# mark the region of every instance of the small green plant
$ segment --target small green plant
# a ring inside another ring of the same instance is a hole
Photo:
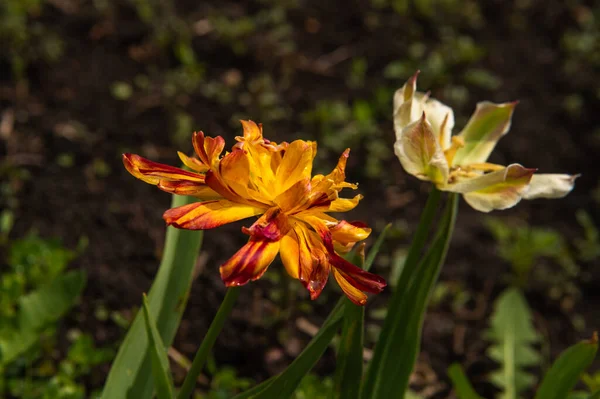
[[[10,245],[6,271],[0,275],[0,367],[0,396],[17,397],[24,399],[42,398],[77,399],[88,397],[81,378],[91,372],[92,367],[111,360],[114,354],[112,349],[95,349],[92,336],[73,330],[68,337],[71,343],[65,358],[57,359],[58,332],[57,323],[75,304],[85,285],[85,273],[79,270],[67,271],[66,267],[77,253],[63,247],[58,240],[49,240],[32,233],[22,239],[16,240]]]

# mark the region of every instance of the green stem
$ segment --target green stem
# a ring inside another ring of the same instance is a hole
[[[228,289],[226,295],[205,336],[195,356],[192,364],[177,397],[179,399],[185,399],[189,398],[193,391],[198,377],[202,370],[209,354],[226,320],[230,313],[239,294],[240,287],[233,287]]]

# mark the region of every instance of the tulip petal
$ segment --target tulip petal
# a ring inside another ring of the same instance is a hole
[[[359,306],[364,306],[367,301],[367,295],[357,288],[352,285],[335,267],[332,270],[334,278],[346,296],[355,304]]]
[[[395,153],[399,159],[404,169],[409,173],[422,180],[432,181],[437,183],[441,183],[447,180],[449,171],[448,164],[440,145],[432,130],[430,123],[427,120],[424,112],[421,118],[405,127],[402,131],[394,146]]]
[[[242,228],[243,232],[258,239],[265,239],[271,241],[277,241],[287,234],[291,228],[289,221],[288,216],[277,207],[273,207],[266,211],[250,228]]]
[[[275,179],[276,186],[273,188],[276,194],[282,193],[299,181],[306,180],[310,180],[312,172],[312,166],[313,160],[316,154],[317,148],[316,142],[297,140],[289,144],[289,145],[276,172]]]
[[[310,178],[306,178],[297,182],[285,191],[279,194],[273,201],[280,209],[291,214],[301,209],[306,208],[310,200],[311,188]]]
[[[363,197],[363,195],[359,194],[353,198],[349,199],[343,198],[338,198],[331,202],[327,211],[330,212],[346,212],[351,210],[355,208]]]
[[[517,102],[513,102],[498,104],[491,103],[486,101],[478,103],[475,111],[465,127],[458,135],[464,142],[464,146],[457,151],[454,157],[453,165],[467,165],[473,163],[481,163],[486,162],[490,154],[498,141],[510,128],[512,115]]]
[[[176,167],[151,161],[138,155],[126,153],[122,157],[124,165],[129,172],[133,176],[150,184],[157,185],[163,179],[175,181],[188,181],[203,184],[205,180],[204,175],[193,172],[186,171]]]
[[[210,201],[194,203],[167,210],[163,215],[163,218],[167,224],[179,228],[191,230],[201,230],[214,228],[229,223],[261,214],[265,211],[265,209],[236,203],[226,200],[216,200]]]
[[[465,201],[475,209],[482,212],[489,212],[496,209],[507,209],[517,204],[521,199],[528,186],[535,169],[529,169],[517,164],[513,164],[502,170],[486,174],[479,177],[465,179],[456,183],[441,187],[442,190],[464,193]]]
[[[534,174],[528,188],[524,194],[523,198],[527,199],[544,198],[561,198],[565,196],[573,189],[575,181],[580,175],[554,174]]]
[[[221,136],[214,137],[205,137],[204,132],[195,132],[193,136],[192,142],[196,153],[202,162],[210,168],[216,167],[219,160],[219,157],[224,148],[225,142]]]
[[[227,287],[243,285],[250,281],[256,280],[261,277],[275,258],[280,249],[280,241],[270,241],[258,239],[252,237],[242,248],[220,267],[221,277]]]
[[[197,172],[203,173],[207,171],[209,168],[209,166],[204,164],[199,160],[195,158],[189,157],[183,153],[179,151],[177,153],[180,159],[185,166]]]
[[[355,243],[359,241],[365,240],[371,233],[371,229],[367,227],[363,224],[358,222],[349,222],[342,220],[334,226],[329,228],[332,236],[333,240],[339,242],[343,244],[351,243]]]
[[[201,185],[195,182],[183,181],[171,181],[163,179],[156,186],[163,191],[174,194],[181,195],[186,195],[195,197],[205,201],[207,200],[222,199],[222,196],[217,193],[208,186],[203,184]]]
[[[422,107],[418,106],[414,106],[413,98],[416,91],[416,83],[419,72],[418,70],[403,86],[395,92],[393,100],[393,108],[394,126],[397,140],[400,140],[404,128],[418,119],[421,115],[423,111]]]
[[[299,247],[297,233],[292,229],[281,239],[280,252],[280,257],[285,268],[288,273],[292,278],[299,279],[300,272],[301,258],[302,255]]]

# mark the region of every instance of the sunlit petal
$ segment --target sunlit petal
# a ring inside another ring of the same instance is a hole
[[[367,295],[360,290],[354,286],[346,279],[344,275],[335,268],[332,268],[333,275],[336,281],[344,293],[351,301],[357,305],[362,306],[366,305],[367,299]]]
[[[489,156],[499,139],[508,132],[510,128],[512,115],[517,102],[513,102],[500,104],[496,104],[489,102],[481,102],[477,104],[476,109],[467,124],[458,136],[464,141],[464,146],[457,151],[453,161],[453,165],[467,165],[473,163],[481,163],[486,162]]]
[[[189,204],[168,210],[164,213],[163,218],[167,224],[179,228],[194,230],[201,230],[214,228],[229,223],[264,213],[264,209],[236,203],[226,200],[216,200]]]
[[[195,182],[183,181],[172,181],[164,179],[157,184],[158,188],[166,192],[179,195],[186,195],[195,197],[204,200],[222,199],[222,197],[208,186],[204,184],[199,184]]]
[[[224,148],[225,142],[221,136],[214,137],[205,137],[203,131],[194,133],[192,142],[196,153],[203,163],[211,168],[216,167],[220,156]]]
[[[280,249],[280,241],[270,241],[251,238],[246,245],[245,245],[225,263],[220,268],[221,277],[227,287],[234,286],[238,286],[246,284],[247,282],[255,280],[261,277],[275,258]]]
[[[204,183],[205,180],[204,175],[193,172],[186,171],[182,169],[148,160],[138,155],[126,153],[122,157],[124,165],[126,168],[133,176],[150,184],[156,185],[163,179],[178,181],[186,181],[200,183]]]
[[[249,228],[244,228],[242,229],[245,233],[257,238],[273,241],[277,241],[287,234],[292,227],[289,222],[288,216],[277,207],[273,207],[266,212]]]
[[[177,153],[179,157],[183,164],[194,171],[203,173],[207,171],[209,168],[209,166],[204,164],[199,160],[195,158],[189,157],[183,153],[179,151]]]
[[[420,179],[438,183],[447,181],[449,170],[447,162],[438,140],[433,133],[430,123],[427,120],[424,112],[422,117],[404,128],[394,146],[395,153],[406,171]]]
[[[349,199],[343,198],[338,198],[331,202],[328,209],[329,212],[346,212],[351,210],[355,208],[363,197],[360,193],[354,197]]]
[[[310,178],[306,178],[297,182],[284,192],[275,197],[273,201],[279,208],[286,212],[292,213],[306,208],[310,200],[311,188]]]
[[[545,198],[561,198],[567,195],[574,187],[575,181],[580,175],[554,174],[534,174],[528,188],[525,192],[523,197],[526,199]]]
[[[313,160],[316,154],[316,142],[297,140],[289,144],[289,145],[276,172],[276,187],[273,188],[277,194],[284,192],[299,181],[306,180],[311,178]]]

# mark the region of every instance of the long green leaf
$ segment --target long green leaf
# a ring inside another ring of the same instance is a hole
[[[491,317],[491,327],[487,335],[492,343],[488,351],[488,356],[501,365],[500,369],[490,375],[491,381],[504,391],[502,398],[511,399],[517,399],[522,391],[534,385],[536,379],[524,368],[539,364],[541,356],[531,345],[539,341],[539,336],[532,325],[532,315],[525,298],[518,288],[508,288],[500,295],[495,304],[495,309]]]
[[[405,263],[403,271],[399,277],[387,310],[387,315],[398,315],[399,308],[401,304],[402,297],[405,295],[418,263],[419,258],[424,247],[436,213],[437,213],[441,192],[434,187],[430,193],[412,241]],[[387,316],[380,334],[378,343],[375,347],[372,360],[369,364],[363,384],[363,392],[372,392],[378,375],[382,366],[382,359],[385,354],[385,343],[393,339],[390,335],[393,332],[394,326],[399,322],[391,316]]]
[[[154,380],[154,384],[157,394],[158,399],[172,399],[174,391],[172,376],[170,370],[168,357],[166,349],[163,344],[158,331],[150,313],[147,297],[143,295],[143,311],[147,337],[149,341],[149,350],[151,354],[152,364],[152,371]]]
[[[457,363],[455,363],[450,366],[448,370],[448,374],[456,391],[456,393],[459,399],[482,399],[482,397],[477,394],[464,372],[464,371],[461,365]]]
[[[149,312],[156,321],[157,328],[164,345],[169,346],[173,340],[187,302],[192,280],[193,269],[198,255],[203,232],[183,230],[168,227],[166,237],[164,253],[158,272],[149,293]],[[140,312],[136,317],[123,342],[112,366],[102,393],[102,399],[142,399],[151,397],[153,389],[151,366],[151,360],[148,354],[148,340],[144,331],[144,323],[143,316]],[[172,207],[181,206],[196,200],[191,197],[173,196]]]
[[[276,386],[267,392],[274,392],[282,386],[287,384],[285,392],[289,392],[288,397],[296,389],[301,380],[318,360],[335,335],[335,331],[342,322],[343,312],[345,308],[344,304],[345,298],[341,298],[331,312],[319,331],[303,351],[285,371],[277,376],[272,377],[256,386],[236,396],[234,399],[261,398],[268,398],[268,396],[258,396],[274,383],[277,382]],[[364,270],[369,270],[373,263],[379,250],[382,245],[391,225],[387,225],[382,232],[367,255],[364,266]],[[324,334],[324,331],[329,331],[333,329],[333,334]]]
[[[384,323],[385,339],[380,338],[375,349],[381,351],[377,360],[381,363],[373,368],[374,357],[371,366],[374,371],[368,370],[372,373],[368,377],[374,381],[363,387],[362,397],[366,399],[385,399],[395,397],[402,397],[408,388],[408,380],[413,368],[419,348],[422,325],[428,299],[439,274],[447,252],[455,223],[458,202],[456,194],[450,194],[441,224],[431,247],[418,266],[408,265],[405,271],[413,274],[408,280],[407,289],[400,295],[393,295],[392,299],[400,302],[390,304],[388,314]],[[396,311],[391,311],[393,307]]]
[[[304,376],[310,371],[320,358],[336,334],[342,324],[343,306],[343,301],[340,300],[320,329],[300,355],[262,391],[251,397],[255,399],[274,399],[272,398],[284,399],[291,396]],[[243,397],[239,395],[236,399]]]
[[[337,356],[335,382],[336,389],[335,390],[337,397],[341,399],[358,399],[360,394],[363,369],[363,357],[364,319],[365,311],[364,307],[357,306],[349,300],[345,298],[344,311],[344,318],[340,343],[338,349]],[[370,251],[362,267],[368,270],[372,265],[383,243],[391,225],[389,223],[381,233]],[[356,256],[352,261],[356,264],[360,264],[360,257]]]
[[[536,394],[535,399],[560,399],[565,398],[579,380],[581,375],[593,361],[596,355],[598,348],[598,337],[595,333],[593,338],[574,345],[565,350],[554,363],[545,376]]]
[[[342,332],[340,343],[338,348],[337,357],[335,383],[337,396],[341,399],[358,399],[360,391],[363,365],[363,347],[364,325],[364,307],[356,305],[346,298],[345,299]]]
[[[86,278],[84,271],[78,270],[68,272],[55,278],[48,284],[24,296],[19,299],[18,320],[18,328],[13,332],[0,336],[0,366],[8,364],[36,343],[39,338],[38,334],[40,330],[62,317],[75,303],[85,286]]]

